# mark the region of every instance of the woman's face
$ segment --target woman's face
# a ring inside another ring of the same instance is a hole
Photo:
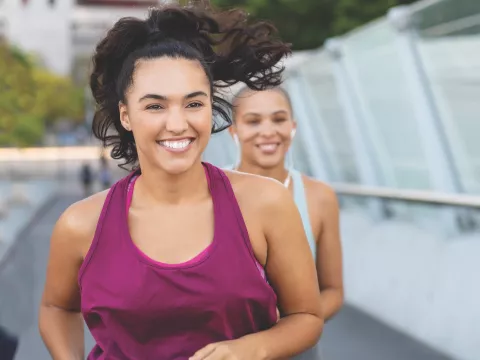
[[[170,174],[180,174],[190,169],[195,162],[200,161],[203,152],[210,138],[212,122],[212,96],[208,78],[199,62],[185,59],[174,59],[165,57],[152,60],[140,60],[136,65],[131,87],[127,90],[126,99],[126,104],[120,104],[120,118],[124,127],[133,132],[140,163],[142,167],[149,166],[160,168]]]
[[[235,103],[235,124],[231,129],[232,135],[237,135],[240,145],[243,160],[263,168],[272,168],[284,163],[285,156],[292,141],[293,130],[297,127],[292,117],[292,110],[290,105],[283,93],[274,89],[265,91],[257,92],[247,90],[239,97]]]

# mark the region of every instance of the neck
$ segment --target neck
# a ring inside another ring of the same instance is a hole
[[[152,168],[142,168],[142,174],[138,181],[137,187],[140,196],[146,200],[144,202],[153,204],[158,203],[180,204],[208,196],[209,192],[205,172],[202,164],[199,160],[190,169],[183,173],[174,175],[166,173],[160,169]]]
[[[243,172],[267,177],[275,179],[282,183],[284,183],[287,178],[289,172],[282,163],[280,165],[270,168],[263,168],[257,165],[249,163],[242,161],[236,170]]]

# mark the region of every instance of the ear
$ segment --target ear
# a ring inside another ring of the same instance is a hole
[[[132,131],[132,130],[129,118],[126,104],[120,101],[118,107],[119,105],[119,108],[120,120],[123,127],[128,131]]]
[[[294,136],[295,138],[297,127],[297,123],[295,120],[293,123],[293,128],[291,132],[291,140],[293,140]]]
[[[228,129],[229,132],[233,139],[235,137],[237,132],[236,128],[234,124],[232,124]]]
[[[229,132],[233,139],[237,147],[238,145],[239,147],[239,141],[237,133],[236,127],[237,126],[233,125],[228,128],[229,130]]]

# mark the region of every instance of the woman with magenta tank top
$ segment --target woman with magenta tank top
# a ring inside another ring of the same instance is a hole
[[[118,21],[96,48],[90,84],[97,107],[93,123],[93,134],[112,150],[112,157],[133,171],[109,189],[71,205],[61,216],[53,230],[45,288],[41,304],[39,322],[42,337],[53,359],[83,359],[83,317],[96,342],[87,359],[130,360],[225,360],[287,359],[314,345],[320,336],[323,324],[320,295],[313,258],[308,258],[309,249],[300,214],[287,190],[276,182],[265,178],[223,170],[200,160],[211,135],[230,126],[230,104],[217,95],[220,87],[243,82],[253,89],[260,90],[279,85],[282,71],[276,64],[289,52],[288,46],[273,37],[273,28],[265,23],[250,24],[242,12],[235,10],[218,14],[205,5],[180,6],[169,5],[151,10],[147,20],[124,18]],[[283,316],[279,322],[276,313],[277,303]]]
[[[339,211],[336,196],[333,190],[325,184],[307,177],[285,164],[286,155],[295,134],[296,124],[293,119],[292,105],[288,93],[280,87],[262,91],[256,91],[245,88],[241,89],[234,98],[234,125],[229,129],[239,149],[239,158],[235,167],[238,171],[260,175],[276,179],[293,193],[294,200],[299,210],[310,248],[316,263],[319,284],[322,294],[322,306],[324,319],[327,320],[340,310],[343,303],[342,261],[339,228]],[[320,359],[320,351],[316,346],[295,359]]]

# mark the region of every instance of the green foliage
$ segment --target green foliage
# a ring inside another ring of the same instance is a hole
[[[83,117],[83,91],[75,87],[69,79],[57,76],[35,66],[33,60],[19,50],[11,47],[4,42],[0,42],[0,146],[27,146],[39,143],[43,136],[46,126],[62,118],[68,118],[75,121],[81,121]]]
[[[339,34],[343,33],[358,27],[368,22],[384,15],[392,7],[399,5],[407,4],[417,1],[415,0],[339,0],[335,13],[334,33]]]
[[[12,146],[25,147],[37,144],[44,134],[45,127],[43,121],[31,114],[18,114],[14,120],[13,126],[11,126],[7,132],[0,132],[0,146],[5,146],[3,145]]]
[[[35,69],[33,72],[33,78],[39,91],[37,91],[33,112],[38,116],[43,118],[46,122],[49,125],[61,118],[68,118],[75,121],[83,121],[83,113],[84,109],[83,98],[83,90],[75,87],[70,79],[61,77],[50,73],[42,69]]]
[[[295,50],[307,49],[318,46],[329,36],[333,21],[333,16],[336,0],[213,0],[212,2],[220,8],[239,7],[243,8],[256,19],[271,21],[277,28],[283,40],[292,44]]]
[[[30,112],[31,107],[35,100],[35,84],[31,72],[31,65],[27,58],[21,54],[18,50],[9,48],[5,43],[0,43],[0,141],[0,145],[14,145],[21,141],[16,137],[18,133],[25,133],[24,126],[25,128],[25,118]],[[30,118],[28,119],[34,123],[33,128],[40,119]]]
[[[396,5],[411,3],[416,0],[212,0],[213,4],[220,8],[239,7],[244,9],[256,19],[266,19],[273,22],[278,29],[283,40],[292,43],[294,50],[312,49],[321,46],[327,38],[349,31],[367,22],[384,15],[389,8]]]

